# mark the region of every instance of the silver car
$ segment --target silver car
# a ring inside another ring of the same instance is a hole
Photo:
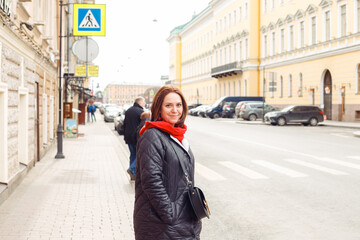
[[[104,121],[107,122],[113,122],[115,117],[118,116],[118,115],[121,110],[120,108],[116,107],[106,107],[105,110],[104,117]]]
[[[254,102],[250,103],[246,103],[242,105],[239,116],[245,120],[255,121],[255,120],[260,118],[262,119],[264,114],[265,114],[272,111],[277,111],[278,109],[272,106],[262,102]]]

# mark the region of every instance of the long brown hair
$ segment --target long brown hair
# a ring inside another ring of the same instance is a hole
[[[175,125],[175,127],[179,127],[177,126],[183,127],[187,115],[188,109],[188,107],[185,99],[182,93],[177,87],[171,86],[164,86],[160,88],[156,94],[152,103],[151,110],[151,121],[157,121],[160,119],[161,115],[161,111],[162,105],[166,96],[170,93],[175,93],[179,95],[181,99],[183,108],[183,112],[179,120]]]

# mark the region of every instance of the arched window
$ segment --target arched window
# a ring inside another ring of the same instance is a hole
[[[288,96],[291,97],[292,95],[292,76],[290,73],[289,77],[288,86]]]
[[[279,97],[283,97],[283,76],[280,77],[279,88]]]

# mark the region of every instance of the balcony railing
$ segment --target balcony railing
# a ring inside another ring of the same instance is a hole
[[[240,74],[242,71],[241,66],[242,68],[242,66],[241,62],[234,62],[227,64],[213,68],[211,70],[211,76],[217,78],[219,78],[234,75]]]

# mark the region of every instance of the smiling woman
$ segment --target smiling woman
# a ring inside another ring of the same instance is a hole
[[[187,129],[186,125],[184,124],[188,109],[184,96],[178,88],[169,86],[163,86],[157,93],[154,98],[151,109],[152,115],[151,121],[146,122],[141,131],[137,146],[137,159],[135,193],[134,226],[136,240],[161,239],[200,239],[200,235],[202,224],[195,214],[188,196],[188,184],[189,178],[193,184],[194,174],[194,158],[188,142],[184,136]],[[182,164],[187,173],[181,169]]]

